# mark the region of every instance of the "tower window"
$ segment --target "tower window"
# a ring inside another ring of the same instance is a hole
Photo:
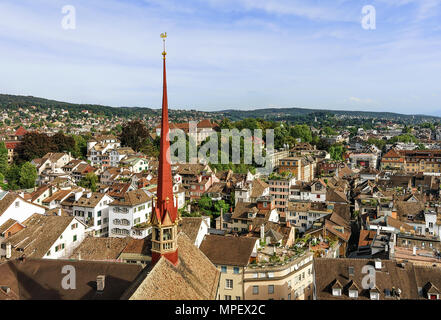
[[[172,229],[170,228],[166,228],[168,229],[163,229],[163,239],[164,241],[171,240],[172,240]]]

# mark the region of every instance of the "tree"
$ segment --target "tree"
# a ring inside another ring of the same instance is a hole
[[[61,131],[51,137],[51,142],[57,147],[57,151],[60,152],[74,152],[75,148],[76,141],[73,137],[64,135]]]
[[[140,151],[141,147],[143,146],[144,142],[149,136],[148,130],[142,121],[138,120],[133,120],[135,121],[128,122],[122,129],[121,135],[119,137],[121,141],[122,145],[128,146],[137,152]]]
[[[331,146],[329,150],[330,155],[333,160],[339,160],[337,161],[343,160],[344,149],[342,145],[338,144],[335,144]]]
[[[8,167],[8,151],[3,141],[1,141],[0,144],[0,173],[4,175],[5,174],[6,174]]]
[[[98,178],[96,174],[92,172],[88,172],[81,180],[80,179],[79,186],[89,189],[93,192],[96,192],[97,188],[97,186]]]
[[[296,125],[290,128],[290,134],[294,139],[300,138],[302,142],[311,142],[312,140],[312,134],[310,129],[309,126],[305,125]]]
[[[22,166],[20,170],[20,175],[19,182],[21,187],[27,189],[35,187],[35,183],[37,178],[37,171],[35,166],[28,162],[25,162]]]
[[[49,152],[53,152],[57,151],[57,147],[52,143],[52,139],[45,133],[29,132],[24,137],[22,143],[18,145],[16,149],[18,156],[18,161],[21,162],[27,161],[31,161],[36,158],[40,158]]]
[[[5,175],[5,177],[7,181],[7,188],[10,190],[14,190],[19,189],[20,169],[20,167],[18,165],[14,164],[12,164],[8,169]]]

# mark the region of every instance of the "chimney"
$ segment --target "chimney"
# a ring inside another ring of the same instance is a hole
[[[58,208],[57,215],[60,216],[62,215],[62,209],[60,208]]]
[[[97,286],[97,292],[103,292],[105,288],[105,275],[98,275],[97,278],[96,282]]]
[[[221,208],[220,215],[220,230],[223,230],[223,208]]]
[[[83,192],[81,191],[77,192],[75,192],[75,201],[78,201],[81,197],[83,194]]]
[[[260,237],[262,241],[264,241],[265,229],[264,224],[262,224],[260,230]]]
[[[377,270],[381,270],[382,266],[382,264],[381,260],[376,260],[375,263],[375,269]]]
[[[92,192],[87,192],[86,195],[87,198],[90,199],[92,195]]]
[[[413,246],[413,255],[416,256],[416,246]]]
[[[191,212],[191,204],[188,204],[187,210],[190,215]]]
[[[12,247],[11,243],[7,243],[6,246],[6,259],[10,259],[12,255]]]

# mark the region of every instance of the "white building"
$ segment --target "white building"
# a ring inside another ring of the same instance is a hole
[[[44,214],[46,210],[44,207],[28,202],[15,193],[2,191],[4,192],[0,192],[0,225],[1,225],[11,218],[21,223],[35,213]]]
[[[138,228],[149,221],[152,210],[152,204],[153,198],[142,189],[129,191],[121,198],[117,198],[110,204],[109,217],[109,237],[124,237],[131,236],[136,238],[145,236],[149,234],[149,228]]]
[[[72,211],[74,216],[78,217],[79,220],[85,223],[88,227],[87,232],[99,237],[107,236],[109,232],[109,205],[114,199],[106,194],[95,192],[96,193],[88,192],[83,194],[79,193],[74,194],[76,198],[72,205]]]

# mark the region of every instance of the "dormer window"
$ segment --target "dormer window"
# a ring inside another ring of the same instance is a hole
[[[373,300],[379,300],[379,292],[376,290],[371,290],[370,293],[370,299]]]
[[[335,296],[341,296],[341,293],[342,289],[340,288],[333,288],[332,291],[332,295]]]
[[[349,297],[352,298],[358,298],[358,291],[356,290],[349,290]]]

